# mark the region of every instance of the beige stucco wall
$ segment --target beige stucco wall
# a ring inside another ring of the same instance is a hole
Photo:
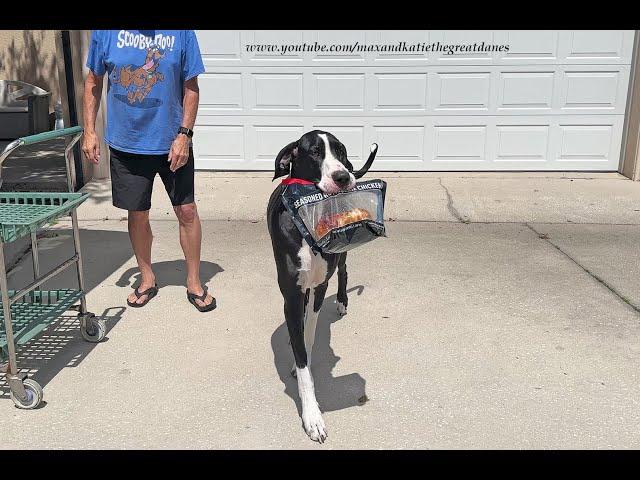
[[[58,79],[58,58],[55,39],[55,30],[0,30],[0,79],[24,81],[52,92],[50,110],[51,111],[60,94]]]

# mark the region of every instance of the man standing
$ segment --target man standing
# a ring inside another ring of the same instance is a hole
[[[86,64],[90,70],[85,82],[84,103],[84,153],[91,162],[98,163],[100,155],[100,142],[95,130],[95,122],[102,93],[104,74],[108,75],[106,141],[109,146],[113,205],[128,211],[128,231],[141,275],[141,284],[126,300],[131,307],[143,307],[157,294],[158,289],[151,263],[152,234],[149,218],[153,182],[156,174],[160,175],[179,222],[179,235],[187,266],[187,298],[201,313],[216,308],[216,301],[201,284],[199,276],[201,244],[201,226],[194,198],[194,161],[191,140],[199,102],[199,91],[197,76],[205,71],[195,32],[190,30],[94,30]]]

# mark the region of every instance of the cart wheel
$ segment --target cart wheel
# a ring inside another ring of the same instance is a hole
[[[23,401],[16,396],[13,391],[10,391],[10,397],[18,409],[34,409],[42,402],[43,396],[43,389],[34,379],[24,379],[23,385],[27,395],[27,399]]]
[[[81,333],[84,339],[89,342],[95,343],[99,342],[103,340],[106,334],[106,324],[104,319],[97,319],[93,313],[85,313],[86,319],[84,326],[81,325]],[[79,316],[83,316],[80,313]]]

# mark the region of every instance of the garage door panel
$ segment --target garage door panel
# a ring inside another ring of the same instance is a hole
[[[549,137],[549,125],[499,125],[497,127],[497,143],[496,162],[503,162],[507,161],[516,162],[544,162],[548,155]]]
[[[574,68],[562,71],[561,76],[562,90],[560,96],[560,107],[562,111],[570,112],[572,110],[576,110],[582,113],[586,110],[593,113],[602,112],[609,112],[623,114],[626,106],[626,92],[629,79],[628,75],[629,71],[627,67],[621,67],[620,69],[590,70],[579,68]]]
[[[625,41],[625,32],[620,30],[602,31],[577,30],[569,33],[569,38],[568,49],[566,58],[574,60],[583,59],[595,60],[600,61],[605,60],[622,61],[625,51],[624,47]]]
[[[501,32],[504,36],[504,43],[509,45],[509,52],[498,52],[497,59],[505,62],[538,63],[553,63],[557,60],[559,44],[559,35],[557,31],[542,31],[538,30],[528,31],[523,30],[521,31],[511,31]]]
[[[373,76],[373,110],[381,111],[394,110],[404,111],[409,110],[418,110],[422,112],[427,108],[427,73],[378,73]]]
[[[215,165],[223,164],[227,165],[231,163],[237,165],[241,169],[241,164],[246,161],[244,146],[244,140],[245,138],[243,125],[200,125],[195,127],[194,134],[198,140],[194,145],[194,155],[203,168],[214,168]]]
[[[357,168],[367,159],[370,142],[378,141],[380,148],[373,170],[614,170],[618,168],[629,78],[634,31],[498,31],[284,31],[198,31],[206,72],[200,77],[201,93],[195,148],[198,168],[271,170],[278,150],[305,131],[318,128],[333,132],[346,144],[351,161]],[[252,43],[292,44],[301,43],[342,44],[374,42],[509,43],[509,52],[446,55],[441,52],[421,53],[359,52],[337,55],[298,53],[282,56],[246,52],[245,45]]]
[[[212,112],[218,110],[228,114],[230,110],[240,112],[244,109],[242,90],[242,75],[239,71],[235,73],[206,73],[199,76],[198,80],[200,88],[200,105],[201,113]]]
[[[374,133],[374,141],[379,145],[385,145],[384,149],[378,151],[377,158],[389,162],[404,161],[423,162],[424,147],[425,127],[418,125],[409,125],[387,126],[375,125],[373,129]]]
[[[489,107],[491,76],[490,72],[465,73],[461,72],[447,72],[445,73],[438,73],[434,76],[433,89],[433,93],[431,97],[431,103],[434,110],[438,113],[443,113],[447,111],[458,114],[462,113],[461,110],[468,110],[476,112],[481,111],[488,111]]]
[[[303,74],[287,73],[280,74],[272,73],[252,74],[250,86],[253,100],[252,109],[257,110],[269,110],[273,111],[284,110],[303,110]]]
[[[559,126],[561,134],[561,143],[558,160],[566,162],[601,161],[605,161],[609,154],[611,145],[613,130],[613,125],[561,125]]]
[[[317,73],[313,75],[314,81],[314,96],[313,111],[326,110],[363,111],[365,106],[365,77],[364,73],[332,74]]]
[[[204,64],[206,69],[215,68],[220,65],[237,64],[241,62],[242,58],[242,47],[241,32],[237,31],[229,31],[197,30],[196,33]]]
[[[537,112],[548,113],[553,107],[554,71],[501,71],[499,75],[498,87],[499,91],[498,109],[513,114],[515,110],[527,110],[530,114],[533,109]]]
[[[485,151],[487,127],[483,125],[470,126],[464,125],[436,125],[434,128],[433,140],[436,147],[433,162],[483,161],[486,156]]]

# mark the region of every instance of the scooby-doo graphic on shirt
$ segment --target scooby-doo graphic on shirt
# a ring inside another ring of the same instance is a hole
[[[106,123],[105,140],[109,146],[124,152],[140,154],[164,154],[168,152],[183,121],[184,83],[205,71],[195,32],[191,30],[123,30],[93,30],[86,65],[94,74],[107,77],[106,108]]]
[[[117,72],[117,77],[112,78],[112,83],[121,85],[127,91],[126,98],[129,104],[134,104],[138,102],[142,105],[144,100],[151,91],[156,83],[164,81],[164,75],[158,71],[159,63],[165,54],[156,46],[147,48],[146,57],[143,64],[138,66],[131,65],[121,66]],[[162,100],[156,99],[158,102],[152,102],[148,107],[160,106]],[[124,100],[123,95],[116,95],[120,100]]]

